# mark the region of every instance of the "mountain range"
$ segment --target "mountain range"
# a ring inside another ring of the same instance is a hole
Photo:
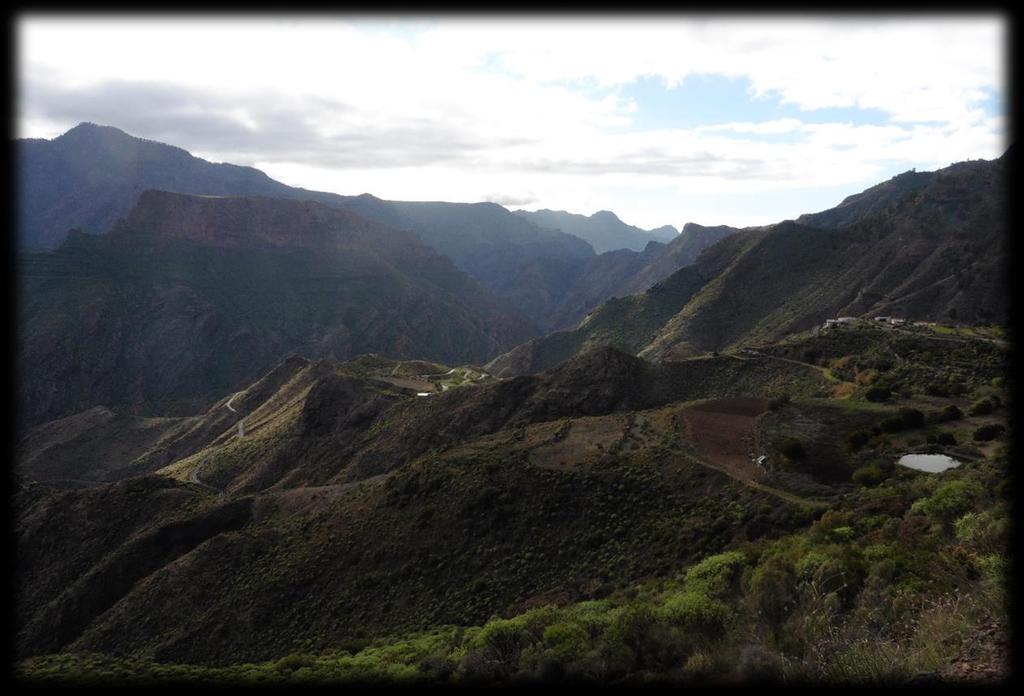
[[[1008,306],[1006,155],[998,160],[961,162],[935,172],[903,174],[844,200],[837,208],[764,227],[746,228],[707,248],[695,261],[654,284],[643,293],[607,300],[574,329],[534,339],[490,363],[491,370],[502,376],[542,371],[592,345],[608,345],[652,359],[672,359],[769,341],[822,324],[827,318],[893,316],[906,319],[998,323],[1007,321]]]
[[[168,670],[186,683],[585,683],[956,680],[958,666],[999,670],[1009,552],[1007,405],[1008,157],[898,175],[826,210],[758,228],[686,226],[669,241],[596,253],[590,242],[490,203],[403,202],[292,189],[248,168],[211,164],[174,148],[87,123],[52,141],[20,141],[16,451],[12,500],[16,543],[13,634],[19,674],[35,682],[126,679],[144,683]],[[956,457],[941,475],[904,466],[905,454]],[[900,327],[875,320],[880,315],[910,320]]]
[[[53,140],[27,139],[16,141],[18,192],[18,246],[26,251],[56,249],[72,228],[91,234],[103,234],[132,209],[142,192],[153,189],[202,195],[258,196],[309,200],[347,210],[388,227],[410,230],[491,291],[513,313],[532,323],[538,332],[570,327],[582,316],[578,307],[582,297],[590,304],[583,313],[608,297],[633,291],[633,287],[591,281],[606,263],[587,241],[566,231],[545,228],[494,203],[403,202],[383,200],[368,194],[347,196],[286,186],[253,168],[207,162],[177,147],[133,137],[114,127],[82,123]],[[653,266],[646,274],[654,278],[674,271],[676,256],[670,249],[659,255],[657,246],[642,258]],[[619,237],[642,233],[620,222],[611,212],[583,219],[582,230],[611,219]],[[662,228],[658,235],[645,233],[636,239],[675,239],[673,228]],[[635,250],[624,256],[620,250],[616,258],[636,268],[642,265]]]
[[[743,526],[704,536],[656,534],[664,514],[686,515],[765,497],[681,457],[665,474],[652,477],[625,467],[628,461],[657,455],[663,444],[657,432],[677,415],[674,402],[799,385],[814,395],[824,380],[811,368],[778,369],[772,361],[702,360],[658,366],[613,350],[598,350],[570,361],[548,374],[451,390],[424,399],[381,380],[401,365],[392,361],[341,363],[289,358],[235,397],[226,395],[200,417],[112,422],[102,410],[38,430],[22,446],[23,471],[36,479],[56,474],[47,462],[103,457],[103,472],[79,465],[65,477],[111,481],[55,496],[43,485],[25,490],[21,533],[25,550],[19,645],[28,653],[66,649],[108,652],[142,649],[164,659],[215,663],[272,656],[307,638],[363,630],[397,630],[437,621],[483,621],[499,606],[514,604],[560,585],[574,593],[590,579],[597,549],[614,538],[640,562],[633,573],[727,543]],[[597,537],[590,543],[565,545],[567,556],[544,570],[543,554],[523,555],[592,526]],[[638,523],[617,531],[601,531],[616,508]],[[561,450],[560,441],[588,443],[596,429],[608,432],[576,454]],[[444,569],[444,584],[424,583],[422,575],[432,563]],[[201,615],[171,609],[192,600],[206,607]],[[234,424],[245,415],[246,437],[234,437]],[[73,521],[102,509],[102,516],[82,526]],[[220,495],[185,483],[194,477]],[[571,421],[572,437],[558,435]]]
[[[535,211],[517,210],[513,212],[540,227],[562,231],[576,236],[588,242],[598,254],[619,249],[628,249],[642,252],[650,241],[671,242],[679,231],[668,225],[650,230],[646,230],[624,223],[612,211],[599,211],[589,216],[560,211],[543,209]]]
[[[54,252],[23,254],[20,259],[18,333],[19,414],[27,425],[68,415],[100,405],[149,413],[191,413],[225,390],[257,377],[287,354],[297,351],[315,358],[344,359],[375,350],[403,358],[435,358],[457,363],[483,361],[533,335],[529,324],[504,310],[487,290],[409,232],[388,228],[347,211],[308,201],[257,197],[217,197],[146,191],[125,218],[104,236],[75,232]]]

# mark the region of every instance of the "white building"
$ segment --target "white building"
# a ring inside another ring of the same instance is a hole
[[[828,319],[826,320],[823,328],[827,328],[840,325],[846,325],[854,323],[857,319],[854,317],[839,317],[835,319]]]

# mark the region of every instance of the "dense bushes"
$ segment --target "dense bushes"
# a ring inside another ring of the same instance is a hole
[[[584,680],[594,681],[713,678],[732,680],[766,675],[785,680],[832,679],[843,681],[901,680],[945,666],[982,628],[1002,619],[1002,589],[1008,565],[1009,511],[998,490],[1007,477],[1004,459],[975,462],[937,476],[907,472],[852,491],[805,530],[774,539],[760,539],[708,557],[682,571],[610,591],[608,598],[537,608],[512,617],[495,617],[478,627],[443,627],[402,639],[379,640],[351,655],[340,651],[318,655],[293,654],[275,662],[219,668],[168,665],[67,655],[33,658],[29,672],[37,678],[59,680],[69,674],[124,674],[203,681],[263,682],[358,681],[377,683],[434,683]],[[886,459],[869,463],[884,475]]]
[[[912,510],[921,512],[936,521],[948,527],[952,525],[954,520],[970,510],[983,492],[981,485],[972,480],[953,480],[942,484],[931,496],[915,503]]]

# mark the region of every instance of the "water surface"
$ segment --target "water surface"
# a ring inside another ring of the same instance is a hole
[[[911,454],[902,455],[897,462],[899,465],[921,471],[932,473],[939,473],[948,469],[958,467],[962,463],[944,454]]]

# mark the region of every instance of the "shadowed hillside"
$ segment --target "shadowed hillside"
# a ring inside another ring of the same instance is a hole
[[[403,202],[382,200],[371,195],[345,196],[287,186],[250,167],[209,163],[177,147],[133,137],[113,127],[84,123],[52,140],[31,139],[15,141],[18,166],[18,246],[22,249],[55,249],[73,228],[90,234],[103,234],[130,212],[142,192],[151,189],[212,196],[260,196],[312,201],[347,210],[386,227],[409,230],[495,294],[509,314],[517,314],[544,331],[572,326],[588,311],[610,296],[640,291],[694,259],[700,248],[686,251],[698,238],[691,234],[681,241],[671,228],[661,228],[660,237],[644,234],[640,249],[651,239],[673,240],[664,253],[616,252],[612,258],[596,255],[590,244],[567,231],[546,229],[494,203]],[[616,229],[634,230],[607,212],[589,218],[587,225],[609,223]]]
[[[609,345],[654,359],[667,359],[725,349],[752,341],[773,341],[789,333],[809,329],[832,317],[889,315],[917,320],[939,320],[983,324],[1004,322],[1008,313],[1007,274],[1006,182],[1004,160],[963,162],[925,176],[899,177],[842,203],[843,216],[821,213],[801,219],[823,222],[847,221],[843,227],[824,229],[788,221],[764,228],[748,229],[726,238],[704,252],[693,266],[683,268],[642,294],[606,302],[575,329],[533,340],[491,363],[494,374],[509,375],[546,369],[586,346]]]
[[[230,388],[256,377],[290,352],[339,359],[377,350],[405,358],[432,358],[452,362],[479,362],[530,336],[527,324],[505,313],[483,288],[411,233],[390,229],[345,212],[309,202],[259,198],[215,198],[148,191],[123,223],[106,236],[74,235],[55,252],[22,255],[20,259],[19,355],[20,411],[26,425],[67,415],[98,404],[130,407],[144,414],[188,414]]]

